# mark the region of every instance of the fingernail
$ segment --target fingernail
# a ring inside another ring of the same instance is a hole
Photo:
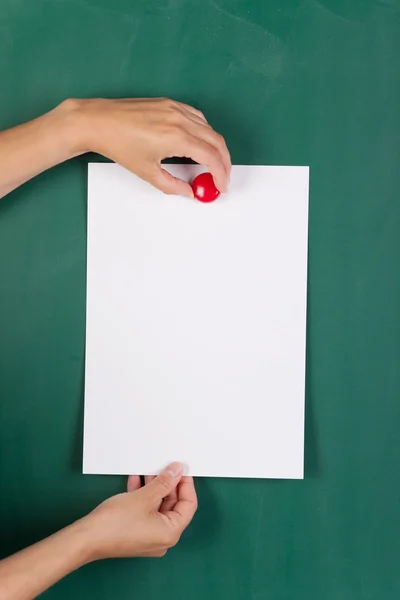
[[[175,462],[171,464],[166,468],[166,471],[169,475],[173,477],[177,477],[181,474],[183,469],[182,464],[178,462]]]

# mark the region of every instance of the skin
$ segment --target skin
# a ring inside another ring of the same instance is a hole
[[[193,196],[190,184],[174,177],[161,168],[161,160],[175,156],[190,158],[208,167],[214,178],[217,188],[222,192],[227,191],[231,167],[230,156],[223,137],[212,129],[201,112],[187,105],[166,99],[127,99],[117,100],[99,99],[79,100],[71,99],[65,101],[53,110],[39,118],[0,133],[0,162],[2,166],[0,180],[0,198],[36,175],[62,162],[90,151],[101,154],[120,164],[165,193]]]
[[[172,176],[161,168],[161,160],[170,157],[186,157],[207,166],[221,192],[227,191],[231,167],[230,157],[224,139],[212,129],[201,112],[190,106],[167,99],[126,99],[118,100],[96,99],[83,100],[69,99],[48,113],[34,120],[0,133],[0,197],[4,196],[38,174],[60,163],[89,151],[101,154],[117,162],[165,193],[193,196],[191,185]],[[181,535],[190,522],[197,508],[197,500],[193,479],[182,475],[182,466],[178,463],[173,463],[157,477],[146,477],[144,488],[140,484],[140,476],[128,477],[127,492],[108,499],[87,516],[44,540],[0,562],[0,600],[29,600],[37,596],[67,574],[92,561],[106,558],[127,557],[161,557],[178,542]]]
[[[141,489],[139,476],[129,476],[127,492],[108,499],[87,516],[44,540],[7,558],[0,562],[0,600],[29,600],[37,596],[69,573],[92,561],[107,558],[130,557],[161,557],[178,542],[182,533],[192,519],[197,508],[197,500],[193,479],[189,477],[182,477],[182,466],[178,463],[174,463],[155,478],[148,478],[145,486]]]

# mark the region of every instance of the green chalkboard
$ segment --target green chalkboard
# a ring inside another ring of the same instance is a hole
[[[0,0],[0,128],[6,128],[44,112],[66,97],[169,96],[198,106],[226,138],[235,164],[290,164],[311,166],[309,258],[305,481],[198,480],[200,511],[179,545],[162,560],[107,561],[85,567],[52,588],[47,599],[196,600],[393,600],[400,597],[400,163],[400,1],[390,0]],[[46,173],[0,201],[0,531],[2,556],[33,542],[82,515],[107,496],[123,489],[124,478],[81,476],[85,311],[86,224],[86,158],[79,158]]]

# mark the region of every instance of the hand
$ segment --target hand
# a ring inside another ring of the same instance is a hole
[[[89,541],[91,560],[105,558],[128,557],[160,557],[179,541],[181,535],[192,519],[197,508],[197,499],[192,477],[182,477],[182,466],[178,463],[173,463],[158,476],[154,478],[147,478],[148,483],[141,489],[140,478],[132,475],[128,480],[128,491],[107,500],[83,519]]]
[[[201,112],[187,105],[165,99],[139,99],[113,100],[99,99],[77,100],[71,99],[63,102],[57,107],[39,118],[0,133],[0,198],[38,174],[64,161],[89,151],[97,152],[117,162],[167,194],[179,194],[193,197],[192,189],[188,183],[174,177],[161,167],[161,160],[170,157],[186,157],[208,167],[214,178],[218,189],[223,193],[227,190],[231,167],[230,156],[223,138],[212,129]]]
[[[125,167],[157,188],[168,194],[178,194],[193,197],[192,189],[188,183],[174,177],[161,168],[161,160],[170,157],[186,157],[208,167],[214,178],[217,188],[222,192],[227,191],[231,167],[230,156],[223,137],[213,130],[201,112],[185,104],[166,99],[124,99],[118,100],[96,99],[75,101],[80,118],[77,129],[78,143],[75,154],[91,151],[104,155]]]
[[[197,508],[197,500],[192,478],[182,476],[182,466],[178,463],[173,463],[162,474],[155,478],[147,478],[147,485],[140,489],[140,477],[131,476],[128,481],[128,492],[113,497],[103,503],[86,517],[45,539],[7,558],[0,561],[0,598],[17,598],[21,600],[32,600],[60,579],[83,565],[97,559],[117,557],[144,556],[163,556],[169,548],[178,542],[181,534],[191,520]]]

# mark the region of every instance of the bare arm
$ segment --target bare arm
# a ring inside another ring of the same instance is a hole
[[[15,554],[0,562],[0,600],[26,600],[34,598],[65,576],[89,561],[90,554],[89,549],[87,531],[83,521],[77,523],[34,545]]]
[[[190,522],[197,508],[196,494],[192,478],[182,478],[182,468],[176,462],[155,479],[149,478],[146,487],[140,488],[140,477],[130,477],[128,481],[128,491],[108,499],[86,517],[46,539],[0,562],[0,600],[32,600],[63,577],[87,563],[98,559],[135,556],[150,557],[163,557],[168,549],[177,543],[183,531]]]
[[[211,128],[201,112],[184,104],[165,99],[131,99],[117,100],[92,99],[88,100],[67,100],[48,113],[32,121],[0,133],[0,198],[36,175],[72,157],[91,151],[99,153],[119,163],[164,192],[192,196],[192,191],[188,183],[178,180],[161,168],[161,159],[174,156],[187,157],[208,166],[214,177],[218,188],[223,192],[227,189],[231,165],[229,153],[222,137]]]
[[[72,157],[77,153],[74,148],[74,114],[70,106],[66,103],[39,118],[0,133],[0,198],[36,175]]]

